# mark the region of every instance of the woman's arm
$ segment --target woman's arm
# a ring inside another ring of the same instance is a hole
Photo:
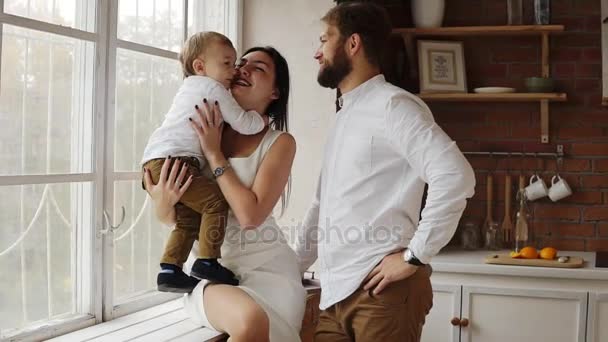
[[[233,170],[229,167],[222,176],[217,178],[217,182],[240,225],[245,229],[253,229],[258,227],[270,214],[284,190],[288,180],[296,150],[295,139],[289,134],[281,134],[266,154],[258,170],[251,189],[244,186]],[[198,115],[201,125],[193,123],[193,126],[197,132],[201,146],[212,169],[224,166],[228,163],[220,148],[221,134],[220,115],[219,108],[214,105],[212,110],[209,106],[205,106],[204,112],[198,109]]]
[[[225,197],[241,226],[247,229],[257,228],[269,215],[278,201],[286,186],[296,151],[295,139],[289,134],[282,134],[274,143],[265,156],[258,170],[251,189],[244,186],[238,178],[232,169],[227,169],[223,175],[216,179]],[[223,154],[219,154],[208,160],[212,169],[226,165],[227,162]]]
[[[171,159],[167,158],[164,162],[160,174],[158,184],[154,184],[149,170],[144,168],[144,182],[147,190],[154,203],[154,207],[157,218],[162,222],[168,225],[174,225],[176,222],[176,217],[174,205],[176,204],[192,182],[192,176],[189,176],[186,182],[182,183],[187,173],[187,164],[183,164],[180,171],[180,160],[175,160],[170,171]]]

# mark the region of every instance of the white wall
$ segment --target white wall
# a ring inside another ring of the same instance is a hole
[[[292,193],[288,210],[280,221],[281,225],[294,225],[301,221],[312,197],[321,161],[326,134],[334,116],[334,105],[335,91],[319,87],[316,80],[318,65],[313,56],[318,46],[321,23],[320,19],[335,3],[331,0],[243,0],[243,34],[242,45],[243,49],[259,45],[271,45],[284,55],[289,64],[291,80],[289,128],[297,142],[297,153],[292,172]]]

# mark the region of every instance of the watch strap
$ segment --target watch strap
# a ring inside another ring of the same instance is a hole
[[[414,254],[411,250],[407,249],[405,253],[408,253],[404,255],[408,255],[409,253],[409,257],[407,257],[405,261],[410,264],[412,265],[419,266],[424,266],[425,264],[420,261]]]

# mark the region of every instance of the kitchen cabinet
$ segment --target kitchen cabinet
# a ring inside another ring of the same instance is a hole
[[[461,286],[433,284],[433,308],[427,316],[422,335],[421,342],[434,342],[439,341],[452,342],[456,342],[460,341],[460,321],[456,321],[452,324],[452,319],[456,318],[460,319],[462,291]]]
[[[589,322],[587,336],[587,342],[603,342],[608,341],[608,292],[589,293]]]
[[[580,256],[586,261],[584,267],[576,269],[564,269],[537,267],[492,265],[482,263],[489,251],[475,251],[471,252],[454,250],[441,253],[430,262],[434,269],[431,279],[434,293],[434,305],[426,320],[422,335],[422,342],[448,341],[455,342],[511,342],[515,341],[588,342],[608,342],[608,269],[594,268],[595,253],[579,252],[560,252],[561,255]]]
[[[318,321],[320,312],[319,308],[320,296],[320,285],[317,281],[313,284],[309,284],[307,288],[306,310],[303,319],[300,333],[300,337],[302,342],[312,342],[314,339],[314,334]]]
[[[520,340],[528,340],[560,342],[585,341],[587,306],[587,293],[572,291],[551,291],[505,288],[459,286],[440,284],[433,284],[434,292],[434,304],[425,324],[422,337],[423,342],[441,341],[480,342],[484,341],[509,342]],[[608,311],[608,301],[606,305]]]
[[[469,322],[468,326],[461,329],[461,342],[479,342],[483,341],[506,342],[529,340],[538,341],[567,342],[577,341],[584,342],[585,337],[587,306],[587,292],[577,292],[532,290],[524,288],[516,289],[463,287],[462,319],[468,318]]]

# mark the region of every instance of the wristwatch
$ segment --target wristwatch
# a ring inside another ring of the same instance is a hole
[[[227,169],[231,167],[232,166],[228,163],[224,166],[215,168],[213,171],[213,175],[217,178],[224,174],[224,173]]]
[[[419,266],[423,266],[426,264],[424,264],[417,258],[416,257],[410,249],[408,247],[403,254],[404,261],[412,265]]]

